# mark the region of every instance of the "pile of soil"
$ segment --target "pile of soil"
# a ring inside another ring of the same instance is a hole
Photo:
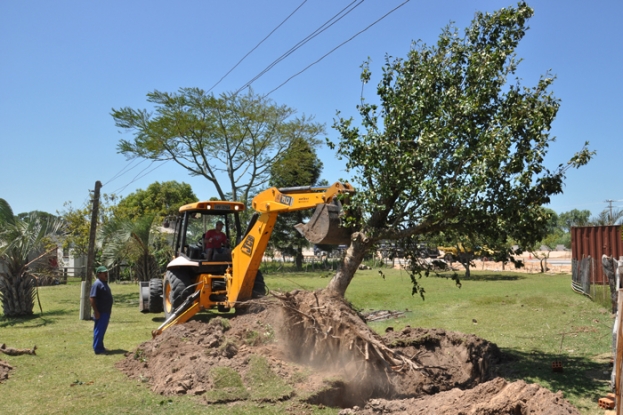
[[[380,413],[376,408],[384,408],[382,413],[402,413],[407,406],[413,414],[413,405],[436,408],[453,401],[458,405],[447,413],[462,413],[457,410],[482,395],[481,403],[492,402],[500,407],[551,408],[550,402],[563,402],[559,396],[536,386],[516,382],[508,385],[501,379],[487,382],[495,377],[495,367],[500,361],[500,352],[496,345],[472,335],[433,329],[408,328],[381,336],[371,331],[362,316],[341,298],[331,297],[322,292],[293,292],[257,301],[247,314],[216,317],[207,322],[193,321],[172,327],[156,338],[144,343],[118,363],[118,367],[130,377],[151,385],[153,391],[165,395],[181,394],[198,395],[207,403],[226,402],[239,400],[272,401],[293,399],[293,406],[299,402],[351,409],[353,414]],[[434,399],[445,394],[444,402],[435,403]],[[473,400],[462,394],[474,394]],[[561,407],[571,407],[565,400]],[[446,413],[432,410],[424,413]],[[565,414],[574,412],[546,412]]]
[[[580,411],[563,399],[561,391],[555,394],[550,391],[535,384],[527,384],[523,381],[517,381],[510,384],[500,377],[467,390],[456,389],[417,399],[394,400],[372,399],[362,409],[356,408],[340,410],[340,415],[373,415],[382,414],[405,415],[429,414],[444,415],[469,414],[488,415],[530,415],[534,414],[563,415],[579,415]]]

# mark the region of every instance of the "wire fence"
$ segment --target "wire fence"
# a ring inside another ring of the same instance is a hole
[[[601,266],[601,264],[597,264],[593,257],[586,257],[579,260],[572,258],[572,289],[577,292],[587,296],[596,302],[602,305],[607,309],[612,308],[610,287],[607,281],[596,281],[596,266]]]

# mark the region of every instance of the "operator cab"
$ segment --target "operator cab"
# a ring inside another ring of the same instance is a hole
[[[235,231],[235,224],[239,219],[239,213],[244,210],[244,204],[238,202],[206,201],[185,205],[180,208],[180,217],[176,224],[173,247],[175,257],[182,256],[189,260],[203,262],[231,262],[231,247],[236,245],[238,238]],[[207,232],[217,228],[217,221],[223,224],[221,231],[227,239],[221,242],[210,251],[210,258],[208,258],[208,250],[206,246],[204,237]]]

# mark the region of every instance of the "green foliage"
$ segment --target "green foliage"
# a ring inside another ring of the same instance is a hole
[[[156,228],[154,213],[132,219],[115,217],[102,226],[98,233],[98,244],[101,248],[102,253],[101,258],[103,263],[109,266],[126,262],[130,264],[138,281],[147,281],[152,278],[158,278],[165,265],[171,257],[171,253],[165,237]]]
[[[92,212],[92,204],[90,203],[81,208],[74,207],[71,202],[65,202],[63,211],[57,212],[63,219],[66,232],[62,242],[62,248],[65,253],[70,249],[74,256],[87,255],[88,251],[89,238]],[[113,214],[118,198],[116,195],[103,194],[100,201],[98,213],[97,224],[98,228],[109,221]]]
[[[295,137],[299,137],[314,145],[319,141],[315,138],[325,130],[323,126],[304,116],[294,118],[295,110],[284,105],[277,105],[271,100],[250,91],[246,94],[224,93],[217,97],[198,88],[180,88],[177,93],[154,91],[147,94],[147,101],[154,106],[153,112],[143,109],[136,110],[128,107],[112,110],[111,114],[117,127],[134,134],[133,140],[119,140],[118,151],[131,158],[137,157],[154,160],[173,160],[194,176],[202,176],[213,184],[220,199],[227,199],[247,201],[255,189],[265,187],[268,181],[272,164],[288,148]],[[221,176],[226,177],[227,184],[221,182]]]
[[[363,102],[357,107],[361,118],[359,127],[350,119],[338,118],[333,125],[340,135],[336,143],[329,143],[347,163],[358,191],[350,203],[355,222],[362,238],[358,250],[367,249],[377,240],[406,238],[412,235],[435,235],[441,231],[483,240],[494,246],[506,244],[511,239],[523,246],[531,246],[543,238],[551,216],[541,207],[550,201],[550,196],[561,193],[566,171],[586,164],[594,154],[585,147],[566,162],[551,170],[543,164],[552,138],[549,132],[561,102],[550,91],[554,78],[548,73],[533,87],[523,86],[518,78],[509,83],[508,78],[514,75],[519,62],[515,50],[525,33],[532,9],[522,2],[516,7],[505,8],[492,13],[478,13],[462,37],[452,25],[443,30],[436,45],[430,46],[416,41],[405,59],[386,59],[377,89],[379,104]],[[364,73],[370,73],[366,63]]]
[[[56,247],[56,243],[62,232],[62,221],[53,215],[37,211],[15,216],[11,207],[7,201],[0,198],[0,299],[4,313],[8,317],[31,315],[33,311],[37,285],[33,276],[31,263],[47,251]]]
[[[190,185],[185,183],[180,183],[176,181],[169,181],[165,182],[155,182],[149,185],[146,190],[140,189],[120,200],[115,209],[115,215],[119,217],[127,217],[131,219],[146,215],[154,215],[160,219],[170,216],[176,216],[181,206],[198,201],[198,197],[194,194]]]
[[[566,212],[561,213],[558,218],[558,225],[562,231],[566,232],[570,232],[572,226],[585,226],[589,224],[590,210],[583,210],[573,209],[573,210]]]
[[[598,226],[619,225],[623,222],[623,210],[619,209],[605,209],[596,216],[590,219],[588,225],[594,226]]]
[[[278,188],[304,186],[313,186],[318,182],[322,169],[322,163],[319,159],[312,145],[301,137],[296,137],[289,147],[275,162],[270,170],[270,185]],[[295,257],[296,268],[301,270],[303,257],[302,249],[311,245],[299,232],[294,229],[294,225],[309,219],[310,211],[298,211],[279,215],[269,242],[270,247],[279,250],[282,254]]]

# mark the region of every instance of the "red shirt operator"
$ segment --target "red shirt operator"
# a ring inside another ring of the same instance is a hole
[[[214,248],[219,249],[227,244],[227,236],[221,231],[224,225],[222,221],[217,221],[215,229],[212,229],[206,232],[204,236],[204,245],[206,249]]]

